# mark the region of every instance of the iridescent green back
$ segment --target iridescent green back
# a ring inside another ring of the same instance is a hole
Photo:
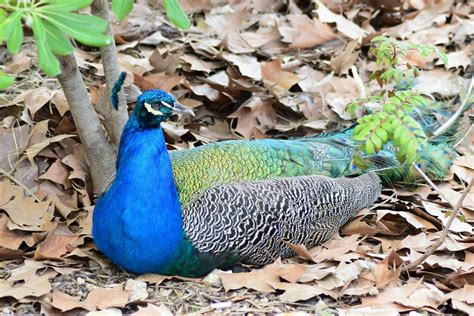
[[[325,175],[335,177],[350,174],[351,159],[354,152],[355,143],[338,142],[335,137],[319,137],[294,140],[273,140],[269,139],[249,141],[229,141],[213,143],[195,148],[170,152],[176,185],[179,192],[181,203],[185,204],[197,193],[219,183],[226,183],[244,180],[254,180],[314,174]]]
[[[352,139],[352,128],[344,131],[320,136],[288,140],[281,140],[269,139],[248,141],[242,140],[217,142],[191,149],[170,152],[175,180],[182,206],[198,193],[215,185],[245,180],[255,180],[304,175],[322,175],[337,177],[358,174],[368,171],[359,169],[351,162],[358,143]],[[376,170],[385,185],[400,181],[411,182],[420,178],[414,167],[400,165],[395,154],[395,149],[390,143],[379,154],[365,157],[370,170]],[[450,144],[431,144],[420,153],[421,161],[417,164],[433,179],[442,179],[448,170],[456,153]]]

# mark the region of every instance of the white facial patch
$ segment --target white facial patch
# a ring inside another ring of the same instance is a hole
[[[162,104],[167,107],[173,109],[173,108],[174,107],[169,104],[163,101],[161,101]]]
[[[163,113],[161,111],[153,109],[152,105],[146,102],[144,104],[146,110],[150,113],[156,116],[159,115],[163,115]]]

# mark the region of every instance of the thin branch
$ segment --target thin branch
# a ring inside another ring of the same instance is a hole
[[[365,85],[364,85],[362,80],[359,75],[356,67],[353,65],[351,68],[352,73],[360,93],[360,98],[362,98],[363,99],[367,97],[367,91]]]
[[[119,76],[120,70],[115,42],[114,41],[109,45],[101,47],[100,48],[101,57],[104,68],[107,91],[107,112],[109,113],[110,121],[110,126],[108,131],[115,146],[118,147],[123,127],[128,119],[126,98],[123,90],[118,93],[118,97],[119,105],[117,111],[112,108],[110,100],[112,87]],[[110,23],[110,12],[108,2],[107,0],[94,0],[91,9],[93,14],[108,21],[108,26],[106,32],[107,35],[111,35],[113,38],[113,32]]]
[[[451,127],[462,114],[463,113],[465,109],[464,108],[466,104],[468,101],[473,89],[474,83],[474,79],[472,78],[471,78],[467,92],[465,97],[461,105],[457,111],[441,126],[433,133],[433,138],[442,134]]]
[[[451,226],[461,206],[463,201],[469,192],[473,185],[474,181],[471,181],[465,189],[456,204],[453,204],[442,192],[416,164],[412,164],[420,174],[437,193],[442,197],[449,203],[453,210],[445,226],[439,239],[420,257],[406,266],[407,271],[408,270],[416,269],[417,266],[421,264],[430,256],[434,253],[437,249],[445,240],[449,232]]]

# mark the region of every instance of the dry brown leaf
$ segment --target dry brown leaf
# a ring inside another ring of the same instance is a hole
[[[394,285],[398,282],[401,271],[401,266],[397,268],[393,267],[393,266],[389,260],[391,256],[386,256],[383,261],[379,262],[376,267],[374,272],[376,285],[379,290],[386,288],[388,284]]]
[[[271,286],[276,289],[285,290],[285,292],[277,297],[282,301],[287,302],[295,302],[309,299],[315,296],[323,294],[329,295],[330,291],[325,290],[317,286],[311,285],[299,284],[295,284],[279,282],[270,282]]]
[[[428,230],[429,229],[436,229],[436,227],[431,223],[425,219],[408,212],[403,212],[379,209],[378,211],[377,209],[377,222],[382,219],[385,215],[390,214],[397,216],[397,215],[402,217],[411,225],[415,228]]]
[[[86,299],[82,302],[85,308],[91,311],[96,309],[100,309],[99,310],[111,307],[124,307],[128,303],[129,297],[129,293],[123,289],[121,285],[119,285],[112,288],[106,288],[96,287],[89,292]]]
[[[71,168],[72,168],[73,172],[69,175],[69,179],[80,179],[85,183],[87,178],[89,175],[89,169],[86,155],[84,151],[84,147],[80,145],[76,145],[74,148],[74,153],[66,156],[60,161]]]
[[[37,248],[34,254],[34,260],[43,260],[47,259],[58,260],[62,260],[64,255],[70,250],[70,246],[74,241],[78,239],[78,235],[74,234],[68,229],[66,225],[62,224],[58,224],[54,230],[49,232],[46,238]]]
[[[69,174],[69,173],[65,166],[61,163],[60,159],[57,159],[49,168],[46,172],[39,177],[37,178],[40,179],[49,180],[59,184],[63,185],[65,189],[71,188],[71,184],[69,178],[68,180]]]
[[[351,41],[353,42],[348,43],[342,52],[340,52],[337,56],[332,58],[330,63],[330,67],[335,73],[340,75],[343,74],[347,74],[349,69],[352,67],[357,59],[359,52],[355,50],[358,44],[356,41]]]
[[[327,260],[335,260],[339,261],[338,258],[343,255],[351,251],[355,251],[360,243],[360,235],[353,235],[343,238],[336,236],[331,239],[327,242],[322,245],[312,248],[310,252],[313,256],[315,262],[321,262]]]
[[[278,97],[284,96],[288,91],[291,87],[298,83],[301,79],[299,76],[287,71],[282,70],[281,63],[281,59],[278,58],[261,66],[262,78],[264,83],[269,89],[272,93]]]
[[[32,247],[35,243],[35,239],[31,233],[18,230],[10,230],[7,226],[9,219],[6,215],[2,214],[0,216],[0,247],[2,247],[14,250],[18,249],[23,242]]]
[[[137,312],[133,313],[134,316],[147,316],[151,315],[164,316],[172,316],[173,314],[164,304],[160,304],[159,306],[149,303],[148,303],[146,307],[139,306]]]
[[[138,86],[141,90],[156,89],[160,89],[169,92],[175,87],[183,81],[183,77],[179,75],[173,74],[168,75],[163,72],[160,72],[143,77],[139,75],[135,74],[134,77],[134,84]]]
[[[159,50],[155,49],[152,54],[149,58],[150,63],[158,73],[162,73],[168,75],[174,75],[178,66],[178,62],[181,56],[179,52],[175,54],[169,54],[165,57],[163,57]]]
[[[10,275],[7,280],[10,282],[21,281],[28,281],[33,278],[37,278],[37,271],[46,267],[42,262],[39,262],[31,260],[25,260],[23,265],[10,271]]]
[[[28,144],[28,136],[30,129],[28,125],[22,125],[22,126],[9,129],[4,129],[0,128],[0,168],[8,170],[14,169],[20,156],[26,148]]]
[[[203,58],[199,58],[193,55],[185,54],[184,54],[180,56],[180,60],[184,61],[185,63],[189,64],[189,66],[186,70],[186,66],[184,69],[187,71],[202,71],[208,73],[219,66],[219,63],[213,62],[208,62],[201,59]]]
[[[290,44],[288,49],[300,49],[313,47],[319,45],[336,38],[336,35],[329,26],[314,18],[311,20],[307,15],[288,15],[287,17],[293,27],[283,26],[279,28],[280,33],[283,37],[282,41]]]
[[[273,270],[266,267],[265,268],[244,273],[220,273],[221,278],[223,286],[226,291],[244,288],[252,289],[263,292],[268,293],[275,291],[271,284],[274,282],[279,282],[279,276],[272,271]]]
[[[224,53],[223,58],[237,67],[242,75],[251,78],[255,80],[261,80],[262,78],[261,66],[256,57],[243,55],[239,55]]]
[[[34,277],[23,283],[17,284],[19,285],[14,285],[10,282],[0,281],[0,297],[12,297],[16,299],[16,300],[20,300],[26,297],[39,297],[45,295],[51,291],[51,287],[49,279],[54,277],[58,273],[54,271],[47,271],[41,275]]]
[[[44,106],[47,102],[51,100],[55,92],[52,91],[45,87],[41,87],[36,89],[29,91],[24,98],[24,104],[28,109],[30,113],[32,118],[34,119],[36,112]]]
[[[474,304],[474,286],[472,285],[466,284],[461,288],[453,291],[447,294],[446,295],[446,299],[450,298],[456,301],[464,302],[470,304]]]
[[[30,68],[31,62],[31,57],[28,56],[27,50],[20,50],[17,54],[13,55],[10,61],[8,61],[5,65],[6,69],[5,69],[8,73],[17,74],[18,74]]]
[[[66,312],[71,310],[77,308],[87,309],[83,303],[79,301],[79,298],[74,297],[62,292],[58,290],[54,290],[52,296],[51,300],[51,304],[54,308],[58,309],[62,312]]]
[[[306,272],[306,267],[302,265],[298,264],[283,264],[280,260],[276,260],[273,264],[267,266],[267,268],[275,273],[285,280],[291,283],[296,283],[301,276]]]
[[[52,215],[47,212],[50,202],[48,201],[37,203],[36,198],[30,197],[17,197],[1,207],[8,215],[10,220],[14,225],[19,227],[23,230],[34,231],[44,231],[52,216]]]
[[[446,20],[447,16],[447,12],[450,8],[452,6],[453,0],[442,0],[435,4],[431,4],[422,10],[418,11],[418,14],[414,18],[405,20],[404,22],[394,27],[389,28],[385,30],[390,36],[397,37],[405,38],[414,32],[422,30],[431,27],[437,20],[441,24]]]
[[[70,108],[67,100],[66,99],[64,92],[61,90],[57,90],[54,94],[51,100],[51,101],[56,107],[61,117],[64,116],[65,113],[70,110]]]
[[[337,30],[350,38],[354,40],[361,41],[363,37],[365,37],[368,33],[367,31],[361,28],[353,22],[348,20],[341,14],[336,14],[332,12],[319,1],[315,1],[317,5],[316,13],[317,13],[320,21],[324,23],[336,23]]]
[[[77,135],[61,134],[63,135],[59,135],[48,138],[40,142],[34,144],[30,146],[26,149],[25,154],[29,161],[33,164],[35,164],[34,159],[40,152],[51,144],[57,142],[59,142],[67,138],[75,137]]]
[[[238,119],[235,131],[247,138],[249,138],[255,134],[255,128],[259,129],[262,132],[274,127],[276,122],[276,113],[270,101],[262,101],[260,98],[256,97],[250,99],[245,103],[235,112],[229,115],[228,117]]]

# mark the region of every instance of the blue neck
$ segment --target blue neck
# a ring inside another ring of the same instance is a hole
[[[161,271],[173,262],[179,246],[183,239],[182,217],[180,203],[174,181],[171,163],[164,139],[161,127],[144,129],[140,127],[133,113],[123,130],[117,162],[117,175],[112,185],[106,194],[98,200],[94,213],[94,222],[93,231],[95,243],[101,251],[113,261],[126,269],[136,273],[157,272]]]

